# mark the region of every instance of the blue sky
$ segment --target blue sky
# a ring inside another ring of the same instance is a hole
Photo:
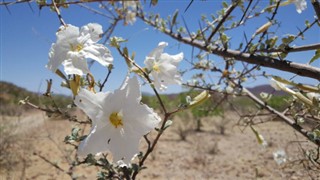
[[[32,5],[34,11],[31,10],[27,4],[17,4],[9,7],[10,13],[3,7],[0,7],[0,80],[11,82],[32,91],[39,92],[44,92],[46,86],[45,79],[53,79],[53,89],[54,93],[70,94],[67,89],[60,87],[61,80],[54,74],[45,68],[48,61],[48,53],[51,45],[56,39],[55,33],[60,26],[59,21],[55,13],[51,12],[48,8],[43,8],[40,12],[35,4]],[[184,52],[185,57],[190,59],[191,55],[191,48],[180,44],[150,27],[149,27],[139,20],[132,26],[118,26],[113,35],[120,36],[129,40],[125,45],[129,48],[130,52],[136,51],[136,60],[142,67],[145,56],[162,41],[169,42],[169,46],[164,50],[170,54],[176,54],[180,52]],[[214,13],[222,7],[221,1],[196,1],[187,12],[183,13],[190,1],[189,0],[169,1],[161,1],[157,7],[152,7],[146,6],[146,10],[161,14],[165,17],[177,9],[181,10],[179,17],[183,16],[187,21],[188,26],[191,31],[196,30],[199,26],[198,20],[201,14],[207,14]],[[285,34],[295,34],[298,32],[297,28],[303,29],[305,19],[312,21],[314,14],[311,4],[308,4],[308,8],[300,14],[297,13],[294,5],[282,7],[277,16],[283,21],[278,32],[280,37]],[[106,29],[109,22],[107,18],[89,12],[85,9],[78,6],[72,6],[68,9],[62,9],[62,16],[66,23],[75,25],[80,27],[88,23],[93,22],[99,23]],[[115,67],[105,90],[112,90],[120,86],[125,76],[127,70],[123,59],[117,54],[116,50],[110,47],[114,58]],[[250,21],[247,26],[241,28],[234,32],[228,32],[232,39],[233,47],[243,40],[243,32],[245,31],[250,36],[258,28],[266,22],[266,16],[271,16],[267,14],[262,16],[259,20]],[[305,36],[305,41],[299,40],[294,43],[296,45],[301,45],[320,42],[320,34],[319,27],[315,25]],[[301,63],[306,63],[311,59],[313,52],[295,53],[289,56],[288,59]],[[106,75],[107,70],[96,63],[91,70],[97,80],[103,80]],[[257,85],[268,83],[268,79],[260,79],[257,81],[249,81],[246,85],[250,87]],[[170,86],[167,92],[178,92],[184,89],[177,86]],[[317,83],[317,81],[306,78],[295,79],[297,80],[313,84]],[[188,67],[188,62],[183,62],[180,67],[182,70]],[[293,74],[285,73],[280,74],[289,79]],[[279,74],[279,71],[267,69],[269,73]],[[185,82],[192,75],[189,72],[183,82]],[[216,56],[211,56],[212,59],[220,59]],[[143,91],[150,91],[150,88],[144,88]],[[238,12],[234,16],[241,16]],[[319,61],[315,63],[319,68]],[[92,4],[93,7],[97,7],[97,4]]]

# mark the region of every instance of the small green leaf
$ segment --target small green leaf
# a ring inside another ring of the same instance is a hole
[[[229,7],[228,6],[227,2],[223,1],[225,2],[222,2],[223,7],[225,8]]]
[[[164,130],[171,126],[173,122],[172,120],[167,120],[164,127]]]
[[[110,42],[110,46],[118,48],[121,46],[119,44],[123,42],[127,42],[127,40],[122,38],[123,37],[117,37],[115,36],[111,38]]]
[[[306,20],[305,23],[306,27],[310,28],[310,24],[308,20]]]
[[[174,26],[176,24],[176,20],[179,13],[179,10],[177,9],[174,14],[172,20],[172,26]]]
[[[315,54],[309,62],[308,64],[310,64],[314,62],[315,61],[320,58],[320,49],[319,49],[315,51]]]

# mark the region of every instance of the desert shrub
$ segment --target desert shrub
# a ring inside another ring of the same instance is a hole
[[[272,107],[277,110],[279,111],[283,111],[284,110],[289,106],[290,102],[290,97],[288,96],[272,96],[268,101],[267,103]]]
[[[18,140],[18,137],[15,131],[17,127],[17,126],[10,124],[5,123],[1,123],[0,126],[0,135],[1,133],[0,140],[0,166],[2,170],[9,171],[13,169],[16,163],[17,165],[18,161],[14,149]]]

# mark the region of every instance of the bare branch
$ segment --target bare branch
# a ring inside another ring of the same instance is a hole
[[[268,49],[258,50],[255,52],[270,52],[268,53],[275,52],[298,52],[314,50],[320,49],[320,43],[316,43],[318,44],[312,44],[301,46],[293,47],[289,47],[284,50],[282,49]]]
[[[236,2],[231,5],[227,8],[226,13],[219,22],[217,26],[211,33],[207,40],[207,42],[210,42],[212,38],[220,28],[229,16],[231,13],[233,11],[240,1],[238,0]]]
[[[55,2],[55,0],[52,0],[52,3],[56,12],[56,14],[57,14],[60,21],[62,25],[66,27],[67,26],[62,17],[60,11]]]
[[[163,32],[173,38],[179,41],[184,43],[198,48],[207,52],[221,56],[226,58],[232,58],[240,61],[249,63],[280,70],[293,73],[298,75],[320,80],[320,68],[315,67],[305,64],[296,63],[288,60],[280,60],[272,57],[240,52],[240,51],[222,48],[215,45],[207,45],[202,41],[194,40],[188,37],[182,37],[178,34],[172,33],[168,29],[164,29]],[[145,22],[157,28],[157,25],[153,21],[146,19],[142,14],[137,14],[137,17],[141,18]]]
[[[268,110],[270,112],[277,115],[279,117],[286,123],[296,130],[297,131],[308,139],[312,142],[316,144],[318,146],[320,146],[320,142],[315,142],[311,139],[310,138],[307,133],[308,133],[308,131],[304,129],[293,120],[288,117],[284,114],[276,110],[262,101],[249,91],[248,89],[244,88],[243,87],[243,92],[245,92],[252,100]]]

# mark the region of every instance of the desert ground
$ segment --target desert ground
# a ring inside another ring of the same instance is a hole
[[[174,117],[172,126],[164,133],[155,150],[145,164],[147,168],[141,171],[136,179],[164,179],[172,180],[179,179],[218,179],[229,180],[238,179],[242,180],[253,179],[290,179],[294,180],[307,179],[320,179],[320,170],[307,159],[302,150],[313,150],[317,148],[297,133],[290,127],[272,117],[262,117],[269,122],[254,126],[269,144],[265,147],[259,144],[254,134],[250,128],[237,125],[239,117],[229,111],[224,118],[212,116],[201,119],[202,126],[200,131],[196,131],[193,118]],[[15,117],[2,116],[0,120],[2,127],[10,125],[11,131],[1,135],[2,142],[10,137],[13,142],[1,153],[6,153],[1,160],[7,162],[1,167],[0,180],[31,179],[72,179],[64,172],[68,171],[69,163],[74,156],[73,147],[63,142],[65,136],[70,134],[72,128],[80,125],[58,118],[48,118],[44,112],[34,110]],[[84,165],[74,170],[74,179],[96,179],[98,168]],[[280,149],[286,150],[286,162],[280,165],[276,164],[272,153]],[[90,127],[83,127],[86,134]],[[147,145],[142,141],[141,150]],[[80,119],[86,118],[78,112]],[[221,127],[226,130],[221,134]]]

